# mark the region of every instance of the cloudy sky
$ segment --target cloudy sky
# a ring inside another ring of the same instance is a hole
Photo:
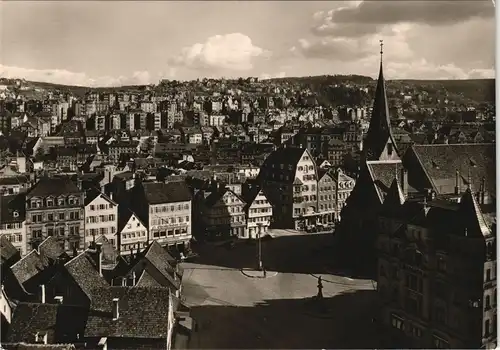
[[[69,84],[97,86],[156,83],[160,78],[185,80],[206,77],[256,76],[261,78],[329,74],[349,74],[376,75],[379,57],[379,40],[383,38],[385,72],[388,79],[412,78],[416,79],[477,78],[494,76],[495,18],[492,0],[476,1],[301,1],[230,2],[116,1],[48,1],[38,2],[20,1],[0,2],[0,76]]]

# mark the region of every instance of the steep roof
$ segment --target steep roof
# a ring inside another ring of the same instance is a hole
[[[147,270],[143,270],[142,274],[139,277],[135,286],[138,287],[162,287],[162,286]]]
[[[104,336],[109,337],[166,339],[168,335],[169,293],[165,288],[121,287],[112,287],[108,288],[99,288],[92,291],[96,297],[92,300],[91,308],[85,332],[85,337],[99,337]],[[113,320],[113,298],[119,298],[119,319]]]
[[[467,230],[467,236],[478,237],[484,236],[488,236],[492,234],[491,230],[486,222],[477,200],[469,187],[462,196],[460,201],[459,216],[463,221],[464,228]]]
[[[371,117],[369,126],[364,144],[364,152],[367,156],[367,160],[378,160],[386,145],[389,141],[393,144],[397,154],[396,144],[391,129],[390,117],[386,91],[382,60],[381,59],[379,74],[375,94]]]
[[[42,177],[38,183],[34,185],[30,191],[28,192],[27,197],[45,197],[51,195],[57,196],[62,195],[74,194],[78,194],[81,192],[74,182],[70,178],[66,177]]]
[[[16,307],[12,318],[12,322],[8,330],[7,339],[10,342],[22,342],[33,343],[35,332],[47,333],[47,339],[48,343],[67,343],[75,341],[77,334],[83,334],[88,311],[83,307],[54,304],[42,303],[19,303]]]
[[[462,178],[460,186],[467,182],[467,179],[470,174],[471,181],[475,188],[479,188],[483,178],[485,179],[485,191],[496,197],[496,153],[494,144],[434,144],[430,145],[413,145],[411,150],[415,155],[438,194],[453,193],[456,180],[457,170]],[[411,154],[407,154],[408,158]]]
[[[160,204],[167,203],[186,202],[191,200],[191,193],[188,187],[184,181],[175,181],[171,182],[164,183],[156,182],[146,182],[141,184],[146,199],[149,204]]]
[[[24,221],[25,217],[25,201],[26,195],[23,193],[19,194],[9,195],[0,196],[0,224],[3,224],[16,222],[20,222]]]
[[[92,188],[85,192],[85,206],[89,204],[98,197],[100,196],[109,202],[111,204],[112,204],[116,206],[118,204],[105,194],[96,188]]]
[[[20,255],[18,251],[7,238],[3,235],[1,235],[0,238],[0,250],[1,262],[2,266],[5,262],[12,260],[16,255]]]
[[[371,176],[374,185],[378,194],[381,203],[382,203],[389,190],[390,187],[394,180],[395,179],[399,179],[401,175],[401,171],[403,170],[403,166],[401,162],[379,162],[375,161],[373,162],[368,162],[367,167]]]
[[[33,250],[25,256],[20,260],[11,266],[11,270],[18,281],[21,285],[25,283],[40,273],[47,268],[48,264],[47,260],[42,258],[36,250]]]
[[[91,301],[93,297],[92,292],[93,288],[104,288],[109,287],[109,285],[102,276],[100,276],[96,268],[95,263],[87,250],[69,261],[64,265],[67,271]]]
[[[281,147],[270,153],[263,163],[268,166],[272,164],[278,165],[283,164],[289,165],[290,164],[295,167],[299,161],[302,157],[306,149],[302,148],[292,147]]]

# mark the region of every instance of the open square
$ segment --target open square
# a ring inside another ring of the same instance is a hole
[[[376,346],[375,342],[373,318],[376,295],[372,281],[339,276],[321,271],[319,249],[332,239],[327,234],[276,238],[263,242],[263,261],[271,273],[277,272],[276,276],[268,278],[250,278],[241,273],[241,269],[255,267],[255,245],[242,243],[231,249],[220,247],[204,247],[200,249],[200,262],[185,264],[184,293],[187,304],[192,307],[192,314],[198,323],[198,330],[194,335],[192,347],[201,348],[363,348]],[[318,276],[322,276],[324,301],[329,311],[327,317],[319,317],[309,302],[317,293]]]

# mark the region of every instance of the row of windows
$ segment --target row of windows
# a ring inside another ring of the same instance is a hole
[[[115,221],[116,217],[114,214],[111,214],[107,215],[91,216],[87,217],[87,223],[97,223],[104,222]]]
[[[186,223],[190,221],[189,216],[184,216],[186,217],[176,217],[162,218],[158,218],[152,219],[152,225],[154,226],[158,225],[171,224],[182,223],[186,222]]]
[[[64,227],[48,227],[47,230],[47,236],[65,236],[66,231]],[[79,224],[74,226],[70,226],[68,227],[68,231],[69,235],[79,235],[80,233],[80,228]],[[42,229],[35,229],[33,230],[32,231],[32,237],[38,239],[43,238],[43,234]]]
[[[312,201],[316,201],[317,199],[318,198],[314,195],[309,196],[305,195],[307,196],[298,197],[294,197],[294,203],[299,203]]]
[[[159,231],[153,232],[153,238],[167,237],[185,234],[187,234],[187,229],[185,228],[181,228],[183,229],[167,230],[163,231]]]
[[[108,233],[112,234],[116,233],[116,228],[114,227],[103,227],[101,228],[95,228],[87,229],[86,232],[86,236],[92,236],[103,235],[107,235]]]
[[[270,213],[272,211],[271,208],[259,208],[255,209],[250,209],[249,212],[250,214],[257,213]]]
[[[269,222],[269,217],[257,217],[255,218],[248,218],[248,222],[250,223],[261,222]]]
[[[177,205],[167,205],[161,206],[151,207],[150,212],[153,213],[158,213],[170,211],[172,212],[176,210],[189,210],[189,205],[187,204],[181,205],[183,204],[179,204]]]
[[[131,250],[135,250],[138,248],[143,248],[147,246],[147,242],[137,242],[139,243],[126,244],[122,244],[120,248],[122,250],[120,251],[126,252]]]
[[[138,231],[136,232],[132,232],[122,233],[122,238],[125,239],[135,238],[144,237],[146,236],[146,231]]]
[[[18,233],[16,234],[5,234],[4,237],[9,241],[13,243],[18,243],[23,241],[23,239],[22,234]]]
[[[69,197],[66,201],[64,198],[57,198],[57,200],[53,199],[46,199],[45,201],[45,205],[46,207],[50,207],[63,206],[67,204],[70,205],[79,205],[80,203],[80,199],[78,198]],[[39,199],[35,199],[30,201],[30,208],[41,208],[43,207],[43,203],[44,201]]]
[[[404,332],[406,331],[404,319],[394,314],[391,314],[391,326],[396,329],[400,331]],[[435,348],[440,349],[449,349],[450,345],[447,341],[436,335],[433,335],[433,341]],[[409,325],[409,332],[412,336],[417,338],[421,338],[423,332],[421,328],[414,325]]]
[[[294,214],[296,215],[305,214],[306,212],[306,208],[295,208],[294,210]],[[316,209],[313,205],[312,207],[308,207],[307,211],[312,212],[310,211],[315,212],[316,210]]]
[[[314,166],[310,165],[311,166],[300,166],[298,167],[298,171],[312,171],[314,170]]]
[[[97,205],[90,205],[90,209],[91,211],[98,210],[105,210],[110,209],[114,207],[114,205],[110,204],[101,204]]]
[[[73,211],[68,213],[68,215],[65,214],[68,212],[61,212],[57,214],[58,215],[52,213],[42,214],[33,214],[31,217],[32,222],[35,223],[39,223],[47,221],[49,222],[57,220],[61,221],[68,220],[80,220],[80,212],[78,211]]]
[[[8,224],[0,225],[0,230],[20,229],[21,227],[22,229],[22,223],[10,223]]]

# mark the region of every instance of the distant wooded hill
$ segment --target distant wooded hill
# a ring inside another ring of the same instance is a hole
[[[495,79],[471,79],[469,80],[389,80],[387,86],[389,90],[396,89],[401,89],[405,86],[425,90],[431,93],[439,91],[443,93],[445,89],[450,95],[460,96],[478,102],[495,102]],[[373,84],[377,81],[370,77],[358,75],[325,75],[321,76],[276,78],[265,80],[272,83],[288,83],[294,85],[304,85],[305,88],[309,88],[313,91],[317,92],[333,85],[350,83],[354,85],[362,85],[364,86]],[[94,88],[39,82],[23,81],[23,86],[27,86],[33,88],[39,88],[49,90],[56,90],[73,94],[77,96],[83,96],[88,91],[128,91],[128,92],[145,90],[146,86],[126,86],[107,88]],[[10,79],[0,78],[0,84],[7,85],[14,85],[17,79]]]

